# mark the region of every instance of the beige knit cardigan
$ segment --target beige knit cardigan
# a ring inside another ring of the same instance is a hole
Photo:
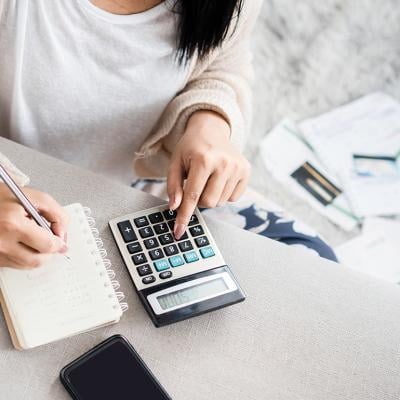
[[[231,28],[222,46],[213,51],[205,60],[200,60],[195,57],[191,62],[188,82],[183,90],[176,95],[166,108],[158,122],[133,159],[133,166],[137,175],[143,177],[162,177],[166,175],[168,164],[175,146],[183,134],[189,117],[198,110],[212,110],[223,116],[230,124],[232,142],[242,150],[245,143],[245,137],[250,125],[251,117],[251,91],[250,87],[253,77],[253,71],[251,63],[250,38],[253,27],[258,15],[262,0],[245,0],[241,16],[231,24]],[[16,167],[5,155],[0,152],[0,162],[9,172],[19,184],[23,186],[29,183],[29,178]]]

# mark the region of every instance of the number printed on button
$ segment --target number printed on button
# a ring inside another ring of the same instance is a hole
[[[156,250],[151,250],[150,249],[149,254],[152,260],[157,260],[161,258],[163,258],[163,253],[161,249],[154,249]]]

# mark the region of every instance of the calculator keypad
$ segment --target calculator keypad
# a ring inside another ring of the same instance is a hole
[[[138,277],[141,277],[143,284],[148,285],[156,282],[158,278],[164,280],[172,278],[174,269],[178,271],[186,265],[193,265],[197,262],[210,258],[216,255],[211,243],[197,215],[192,216],[188,225],[188,229],[180,239],[176,240],[173,234],[176,212],[168,210],[161,210],[154,212],[117,223],[119,232],[126,244],[126,249],[130,256]]]

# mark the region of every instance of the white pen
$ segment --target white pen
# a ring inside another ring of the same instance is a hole
[[[7,172],[4,167],[0,163],[0,177],[26,211],[38,225],[45,229],[54,236],[54,232],[51,229],[48,223],[39,213],[22,191],[17,184]],[[65,255],[66,259],[69,260],[71,259]]]

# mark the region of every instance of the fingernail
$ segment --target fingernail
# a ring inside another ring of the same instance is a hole
[[[175,224],[174,227],[174,235],[177,240],[179,240],[183,235],[185,233],[186,225],[182,224]]]
[[[174,194],[170,197],[169,202],[169,206],[170,210],[174,211],[178,208],[179,204],[177,204],[177,196],[178,195]]]
[[[169,199],[169,209],[172,210],[173,210],[173,208],[175,201],[175,195],[171,195]]]

